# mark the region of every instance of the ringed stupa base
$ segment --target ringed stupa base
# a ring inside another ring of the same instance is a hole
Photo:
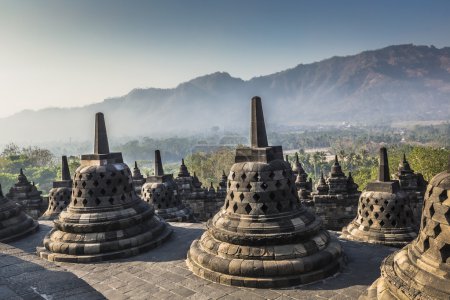
[[[8,200],[0,209],[0,242],[5,243],[11,242],[22,238],[35,232],[39,230],[39,225],[37,221],[34,220],[30,217],[24,213],[22,208],[14,202]]]

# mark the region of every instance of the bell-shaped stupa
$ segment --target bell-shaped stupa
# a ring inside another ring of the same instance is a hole
[[[110,153],[103,114],[97,112],[95,122],[95,141],[94,154],[81,155],[81,164],[77,169],[73,179],[72,194],[71,200],[66,210],[62,211],[59,216],[54,222],[54,227],[44,239],[44,247],[40,247],[36,250],[40,256],[51,261],[59,261],[81,263],[86,263],[127,257],[144,252],[159,245],[167,239],[172,232],[171,227],[155,214],[153,207],[139,198],[134,190],[131,171],[123,161],[121,153]]]
[[[359,197],[357,216],[348,226],[343,229],[342,237],[349,239],[372,243],[382,244],[390,246],[401,247],[412,241],[417,236],[418,222],[415,218],[411,205],[411,198],[400,188],[398,180],[390,180],[387,151],[383,146],[380,150],[380,159],[378,181],[368,183],[366,190]]]
[[[235,162],[228,175],[227,194],[223,208],[211,219],[207,222],[207,229],[200,239],[193,242],[188,252],[187,265],[198,276],[217,282],[230,285],[265,288],[273,287],[292,286],[319,280],[334,274],[340,269],[342,262],[342,248],[336,240],[331,238],[328,232],[322,229],[322,220],[311,213],[300,203],[293,180],[293,173],[290,165],[284,160],[281,146],[268,146],[261,101],[260,97],[254,97],[251,102],[251,147],[243,147],[236,150]]]
[[[387,257],[383,262],[381,268],[381,277],[370,287],[365,299],[450,299],[450,181],[450,156],[447,170],[434,176],[428,185],[425,194],[424,208],[422,214],[420,230],[417,238],[405,247]]]
[[[48,206],[47,211],[39,218],[45,220],[52,220],[58,217],[61,212],[65,209],[70,202],[72,190],[72,181],[69,170],[67,158],[66,156],[62,156],[61,180],[53,182],[53,188],[49,191]]]
[[[38,190],[35,185],[28,180],[21,168],[18,177],[18,182],[13,185],[5,197],[23,206],[24,212],[36,220],[41,216],[46,209],[46,206],[41,196],[42,192]]]
[[[29,216],[23,212],[23,207],[19,204],[5,198],[2,191],[1,184],[0,187],[0,242],[5,243],[19,239],[38,230],[39,224]]]
[[[173,178],[173,174],[164,174],[160,152],[159,150],[155,150],[154,171],[154,176],[147,176],[146,183],[142,186],[142,190],[141,194],[143,199],[154,206],[157,214],[167,221],[176,222],[183,222],[193,220],[193,215],[191,209],[182,204],[178,191],[178,187]]]

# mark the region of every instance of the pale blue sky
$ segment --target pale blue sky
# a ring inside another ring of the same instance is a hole
[[[173,87],[182,82],[204,74],[225,70],[233,76],[246,79],[279,71],[304,63],[314,62],[336,55],[349,55],[394,44],[410,43],[440,47],[450,46],[450,1],[415,1],[411,0],[367,1],[359,0],[299,1],[230,0],[126,1],[98,0],[87,1],[41,0],[26,1],[16,0],[6,1],[0,0],[0,101],[1,105],[0,118],[26,108],[34,109],[52,106],[79,106],[100,101],[107,97],[122,95],[137,87]]]

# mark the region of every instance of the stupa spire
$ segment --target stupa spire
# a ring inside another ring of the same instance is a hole
[[[252,98],[251,105],[251,148],[259,148],[268,147],[268,144],[264,119],[261,98],[257,96]]]
[[[155,155],[154,168],[155,176],[160,176],[164,175],[164,174],[161,157],[160,152],[159,150],[155,150]],[[183,163],[184,165],[184,160]]]
[[[380,150],[380,155],[379,170],[378,181],[385,182],[390,181],[389,168],[387,153],[387,149],[385,147],[381,147]]]
[[[71,179],[71,177],[68,164],[67,156],[63,155],[65,156],[62,156],[62,163],[61,176],[61,180],[66,181],[70,181]]]
[[[95,138],[94,153],[97,154],[108,154],[109,152],[109,147],[105,122],[103,113],[100,112],[95,114]]]

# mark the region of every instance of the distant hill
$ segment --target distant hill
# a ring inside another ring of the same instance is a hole
[[[105,113],[110,131],[115,136],[148,136],[166,134],[185,134],[207,129],[214,125],[229,128],[243,128],[249,124],[249,98],[259,94],[263,99],[267,123],[276,125],[327,124],[346,121],[373,124],[378,123],[388,124],[393,121],[450,120],[450,47],[440,48],[410,45],[393,46],[344,57],[334,57],[315,63],[299,65],[291,69],[245,81],[221,72],[206,75],[181,84],[172,89],[135,89],[124,96],[107,99],[102,102],[82,107],[66,109],[50,108],[37,111],[24,111],[0,120],[2,131],[0,142],[31,140],[41,141],[77,139],[85,139],[92,134],[94,112],[101,111]]]

